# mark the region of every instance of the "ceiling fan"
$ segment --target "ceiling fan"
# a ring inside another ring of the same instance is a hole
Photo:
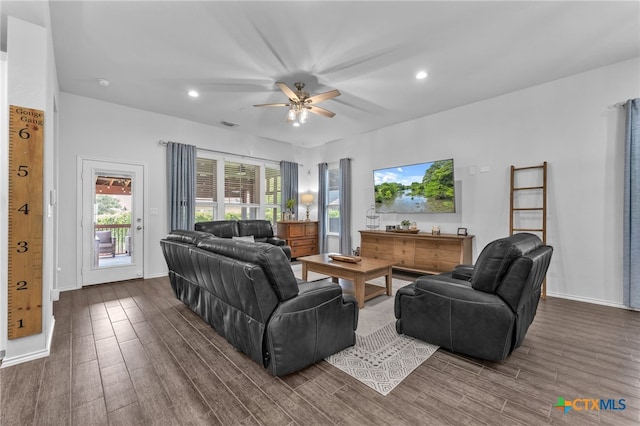
[[[282,82],[275,82],[280,89],[289,99],[289,103],[275,103],[254,105],[254,107],[276,106],[277,107],[289,107],[289,111],[287,117],[287,121],[294,122],[294,125],[306,122],[309,112],[330,118],[334,117],[335,113],[323,108],[313,105],[325,100],[331,99],[340,95],[339,91],[334,89],[326,92],[311,96],[304,89],[305,84],[298,82],[294,84],[297,91],[294,91]]]

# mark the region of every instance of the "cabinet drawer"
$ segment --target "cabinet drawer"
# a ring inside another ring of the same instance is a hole
[[[394,241],[394,247],[398,248],[399,247],[408,248],[406,247],[414,248],[415,246],[415,241],[414,239],[404,238],[395,238]]]
[[[291,257],[294,258],[318,254],[317,247],[315,246],[299,246],[295,247],[291,247]]]
[[[395,266],[404,267],[409,267],[413,268],[414,266],[414,260],[413,256],[400,256],[394,255],[393,259],[396,264]]]
[[[394,247],[394,248],[393,252],[394,256],[403,257],[409,257],[413,258],[414,257],[416,252],[414,248],[412,247],[405,247],[407,248],[401,247]]]
[[[393,260],[393,254],[392,250],[376,250],[372,247],[361,247],[361,256],[371,258],[389,260]]]
[[[317,223],[313,222],[307,222],[309,223],[305,223],[305,235],[308,236],[317,236],[318,234],[318,228]]]
[[[292,247],[312,246],[316,246],[317,244],[317,240],[316,238],[313,238],[309,239],[304,239],[288,240],[288,245]]]
[[[304,224],[292,224],[288,226],[288,237],[296,238],[297,237],[302,237],[306,236],[305,233],[305,228]]]
[[[382,254],[392,256],[395,248],[391,245],[377,244],[363,244],[361,250],[364,252],[378,254]]]
[[[416,261],[420,263],[424,262],[433,261],[441,261],[451,263],[460,264],[460,252],[456,251],[435,250],[425,249],[416,249],[415,255]]]
[[[455,241],[451,241],[431,240],[427,239],[425,240],[416,240],[415,245],[416,249],[420,248],[421,249],[435,250],[446,251],[454,251],[459,253],[461,249],[460,244]]]
[[[363,245],[366,244],[372,244],[381,245],[379,244],[388,245],[393,245],[393,238],[392,236],[376,235],[362,235],[362,239],[361,241]]]

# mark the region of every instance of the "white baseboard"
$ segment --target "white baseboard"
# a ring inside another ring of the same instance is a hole
[[[152,274],[146,275],[142,278],[146,279],[149,279],[167,277],[168,275],[168,273],[166,272],[164,273]]]
[[[604,300],[585,297],[563,294],[561,293],[547,292],[547,296],[577,301],[587,303],[600,305],[618,308],[629,310],[635,310],[637,309],[630,308],[622,304],[614,303]]]
[[[56,289],[52,289],[51,291],[50,289],[50,299],[53,303],[54,302],[59,300],[60,290]]]
[[[52,318],[51,325],[48,336],[46,347],[45,349],[33,352],[19,355],[21,356],[3,358],[0,368],[4,368],[20,364],[26,362],[49,356],[52,342],[53,333],[55,326],[55,318]]]

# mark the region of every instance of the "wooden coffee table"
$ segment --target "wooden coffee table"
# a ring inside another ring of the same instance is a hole
[[[312,256],[300,257],[297,259],[302,262],[302,279],[306,281],[308,272],[315,272],[327,275],[333,278],[336,283],[340,278],[354,282],[355,294],[359,309],[363,307],[365,301],[383,294],[392,295],[392,267],[395,262],[386,260],[362,257],[360,262],[356,263],[352,263],[332,260],[327,253]],[[382,276],[386,276],[386,286],[384,287],[367,283],[365,281]]]

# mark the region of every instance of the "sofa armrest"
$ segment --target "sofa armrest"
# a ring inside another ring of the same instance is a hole
[[[497,295],[474,290],[468,281],[456,279],[450,276],[442,275],[437,275],[433,276],[426,276],[418,277],[415,282],[416,296],[421,292],[425,292],[442,297],[451,298],[461,302],[481,303],[490,302],[501,300]]]
[[[299,281],[299,292],[297,296],[283,302],[278,309],[278,313],[282,314],[300,311],[308,309],[312,309],[323,303],[325,303],[338,297],[342,297],[342,290],[340,286],[335,283],[325,280],[312,282]]]
[[[311,282],[300,282],[300,290],[298,295],[281,303],[273,313],[267,325],[265,344],[265,366],[273,375],[281,376],[299,370],[341,350],[355,343],[355,331],[358,319],[358,310],[355,298],[343,295],[340,286],[328,281]]]
[[[474,265],[469,265],[463,264],[461,265],[457,265],[454,269],[452,273],[452,278],[468,281],[470,281],[474,270]]]
[[[287,241],[278,237],[268,237],[266,241],[268,243],[278,246],[285,246]]]
[[[287,245],[283,245],[285,246],[280,246],[280,247],[286,255],[287,259],[291,260],[291,247]]]

